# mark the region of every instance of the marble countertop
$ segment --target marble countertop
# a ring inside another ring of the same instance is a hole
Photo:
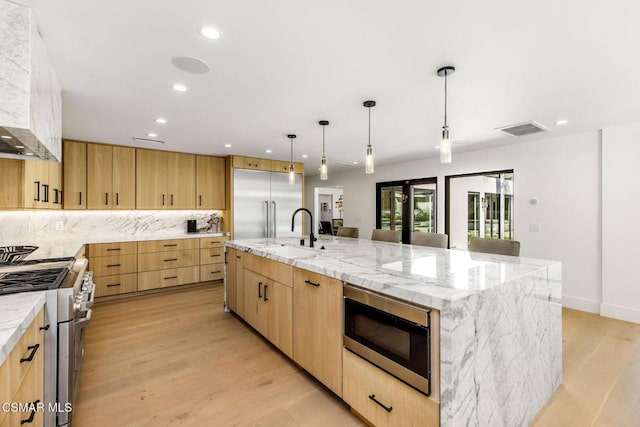
[[[417,304],[440,309],[448,302],[464,298],[511,283],[523,277],[537,273],[551,266],[560,266],[560,262],[526,258],[477,253],[460,250],[451,250],[321,235],[313,248],[299,246],[299,239],[289,238],[273,240],[259,239],[228,241],[225,245],[241,250],[328,276]]]
[[[26,330],[45,303],[45,292],[24,292],[0,297],[0,365],[5,361]]]

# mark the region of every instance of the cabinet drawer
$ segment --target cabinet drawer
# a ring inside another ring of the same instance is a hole
[[[224,236],[217,236],[219,237],[201,238],[200,239],[200,247],[201,249],[210,248],[215,248],[222,247],[224,246],[224,242],[229,240],[229,237]]]
[[[128,293],[137,291],[137,273],[129,273],[129,274],[95,277],[93,280],[96,286],[96,297],[99,297],[113,295]]]
[[[439,426],[439,404],[433,401],[426,396],[388,374],[346,349],[343,349],[343,398],[351,407],[375,426]],[[385,409],[381,405],[386,406],[389,410]]]
[[[181,285],[199,282],[199,266],[195,266],[191,267],[186,267],[145,272],[138,273],[138,291]]]
[[[184,239],[160,240],[138,242],[138,253],[144,253],[168,251],[175,251],[186,250],[199,249],[199,239],[195,238],[186,238]]]
[[[171,268],[175,268],[195,266],[199,265],[199,249],[193,249],[191,250],[185,250],[138,254],[138,271],[141,272],[158,270]]]
[[[203,282],[216,280],[220,280],[224,278],[224,263],[219,263],[215,264],[202,265],[200,268],[200,281]]]
[[[213,264],[217,263],[224,262],[224,247],[215,247],[217,248],[201,249],[200,252],[200,265],[209,264]]]
[[[293,279],[293,268],[292,266],[247,253],[245,255],[244,266],[248,269],[263,275],[264,276],[287,286],[292,287]]]
[[[89,269],[94,272],[94,276],[108,276],[120,274],[134,273],[138,271],[137,255],[133,254],[127,255],[120,255],[100,257],[93,258],[89,258]]]
[[[119,243],[115,243],[93,244],[88,245],[87,250],[87,257],[96,257],[109,256],[122,255],[137,254],[137,242],[121,242]]]
[[[9,358],[11,366],[11,383],[10,390],[17,390],[29,371],[38,361],[38,356],[44,352],[44,337],[43,332],[39,328],[44,326],[44,310],[41,310],[28,328],[12,351]]]

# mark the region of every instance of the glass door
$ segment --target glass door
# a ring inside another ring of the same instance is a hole
[[[381,218],[379,227],[377,228],[391,230],[402,230],[403,205],[404,197],[402,186],[384,186],[380,189],[379,202],[381,207],[379,211]]]

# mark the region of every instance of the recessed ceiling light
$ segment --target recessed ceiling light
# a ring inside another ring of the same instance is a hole
[[[156,118],[153,120],[157,123],[162,124],[166,124],[167,122],[167,120],[163,118]]]
[[[148,133],[147,136],[152,138],[156,138],[158,135],[155,133]]]
[[[212,27],[210,27],[204,26],[200,28],[200,33],[203,37],[214,40],[220,39],[222,35],[222,33],[218,30]]]
[[[555,122],[556,125],[564,125],[568,123],[568,120],[564,119],[560,119]]]
[[[300,157],[304,158],[308,158],[308,155],[306,154],[304,154]]]
[[[28,152],[27,153],[23,153],[28,156],[33,156],[34,154],[35,153]]]
[[[176,83],[171,87],[176,91],[181,92],[185,92],[187,91],[187,87],[184,85],[180,83]]]
[[[272,153],[272,150],[271,149],[267,149],[266,148],[265,153]]]
[[[226,148],[230,148],[233,146],[230,144],[225,144],[224,147]]]
[[[3,135],[1,136],[0,136],[1,138],[6,139],[12,139],[12,137],[8,135]]]
[[[22,145],[16,145],[15,148],[21,149],[26,148]]]

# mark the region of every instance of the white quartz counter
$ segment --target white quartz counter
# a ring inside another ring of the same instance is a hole
[[[45,292],[24,292],[0,297],[0,365],[5,361],[26,330],[45,303]]]

